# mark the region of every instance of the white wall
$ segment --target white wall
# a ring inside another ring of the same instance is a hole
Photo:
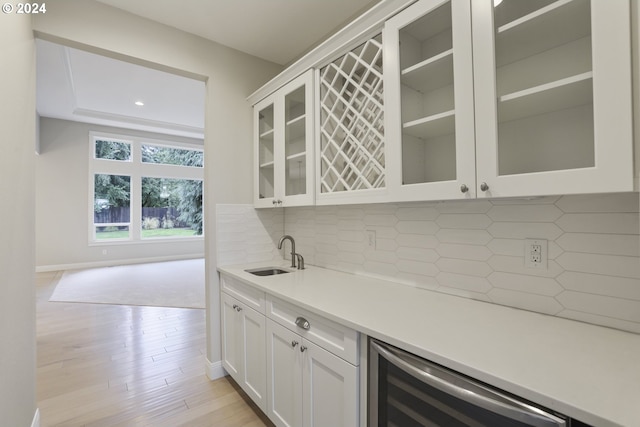
[[[2,14],[0,16],[0,90],[1,97],[0,108],[0,222],[3,231],[0,240],[0,345],[0,424],[8,426],[30,426],[36,410],[35,383],[35,355],[36,349],[35,330],[34,239],[34,198],[35,104],[35,47],[28,15]]]
[[[46,118],[40,118],[40,154],[36,160],[36,264],[38,271],[47,271],[86,267],[202,257],[204,253],[204,240],[187,241],[99,245],[89,246],[89,227],[90,215],[88,211],[89,201],[89,163],[90,152],[89,131],[95,131],[122,135],[146,137],[150,139],[202,144],[202,141],[178,137],[171,137],[145,132]]]
[[[250,203],[252,199],[252,116],[246,97],[280,71],[281,67],[200,38],[99,3],[79,0],[59,0],[48,6],[46,14],[34,16],[33,25],[37,36],[51,41],[176,73],[206,81],[205,140],[205,222],[215,224],[214,207],[216,203]],[[205,238],[207,290],[207,319],[209,339],[207,353],[210,362],[220,361],[219,286],[216,268],[216,233],[209,230]]]

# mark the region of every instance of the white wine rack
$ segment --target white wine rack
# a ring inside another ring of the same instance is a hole
[[[324,67],[320,72],[320,118],[319,181],[320,193],[330,193],[385,188],[384,120],[382,53],[381,35],[378,35]]]

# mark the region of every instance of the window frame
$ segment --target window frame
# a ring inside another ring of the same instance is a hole
[[[201,145],[182,142],[94,131],[89,131],[89,189],[88,206],[89,210],[88,233],[89,246],[98,246],[120,244],[142,244],[153,243],[180,242],[204,239],[206,226],[203,221],[203,234],[194,236],[182,236],[145,238],[141,237],[142,227],[142,177],[173,179],[183,179],[200,181],[204,184],[204,158],[202,167],[173,165],[157,163],[142,162],[142,145],[152,145],[167,148],[187,149],[204,153],[204,149]],[[129,238],[96,239],[96,227],[101,226],[94,223],[95,174],[121,175],[130,177],[130,199]],[[96,140],[106,140],[131,144],[131,156],[129,160],[100,159],[95,157]]]

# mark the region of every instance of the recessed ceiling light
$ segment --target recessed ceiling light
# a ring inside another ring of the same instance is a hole
[[[138,106],[144,106],[144,102],[140,101],[135,101],[135,105]]]

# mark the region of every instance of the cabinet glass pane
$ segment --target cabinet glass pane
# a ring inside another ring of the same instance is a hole
[[[399,30],[399,46],[401,81],[402,154],[403,184],[411,184],[452,180],[456,179],[456,162],[454,89],[452,24],[451,3],[447,2]]]
[[[320,70],[320,157],[319,161],[320,173],[320,193],[328,193],[381,188],[385,188],[384,121],[382,67],[382,49],[381,36],[378,35]]]
[[[591,13],[589,0],[553,1],[505,0],[495,8],[496,76],[498,103],[498,174],[505,175],[582,168],[595,166],[593,106],[593,83],[591,45]]]
[[[288,196],[302,194],[306,193],[306,132],[305,87],[303,86],[285,96],[285,194]]]
[[[259,111],[258,115],[259,137],[258,147],[259,167],[258,175],[259,185],[259,199],[274,197],[274,106],[272,104],[267,107]]]

